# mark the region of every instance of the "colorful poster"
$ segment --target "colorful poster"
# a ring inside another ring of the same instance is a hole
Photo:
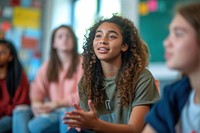
[[[150,0],[146,3],[148,3],[148,7],[150,12],[154,12],[157,11],[157,0]]]
[[[140,2],[139,7],[139,11],[140,15],[142,15],[143,16],[148,14],[149,13],[148,6],[146,2]]]
[[[21,48],[28,49],[32,49],[33,50],[37,48],[38,46],[38,41],[39,43],[38,39],[25,36],[22,36],[21,47]]]
[[[32,5],[31,4],[32,0],[21,0],[21,1],[20,5],[24,7],[28,7]]]
[[[19,6],[20,4],[20,0],[10,0],[11,7],[12,6]]]
[[[6,32],[11,29],[11,25],[10,22],[6,21],[3,21],[1,24],[1,31],[2,29],[5,33]]]
[[[5,33],[4,32],[0,30],[0,39],[3,39],[5,35]]]
[[[13,22],[12,20],[13,26],[17,27],[28,28],[35,29],[39,29],[40,27],[40,18],[41,14],[39,9],[33,8],[27,8],[19,7],[15,7],[13,13]]]
[[[10,18],[8,19],[12,18],[13,8],[11,7],[4,7],[2,11],[2,17],[6,18]]]

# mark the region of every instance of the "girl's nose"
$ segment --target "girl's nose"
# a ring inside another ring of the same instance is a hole
[[[109,44],[105,41],[100,41],[99,45],[100,44],[105,44],[103,45]]]
[[[165,39],[163,42],[163,46],[166,47],[170,45],[170,40],[169,36],[166,38]]]

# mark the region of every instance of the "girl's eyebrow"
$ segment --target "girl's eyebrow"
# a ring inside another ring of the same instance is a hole
[[[176,26],[175,27],[171,27],[172,30],[177,31],[182,31],[187,32],[187,29],[183,28],[185,27]]]
[[[108,33],[114,33],[118,35],[119,35],[116,31],[112,30],[109,30]],[[100,32],[100,33],[104,32],[101,30],[97,30],[96,33]]]
[[[188,31],[184,28],[180,27],[175,27],[174,30],[177,31],[181,31],[186,32]]]

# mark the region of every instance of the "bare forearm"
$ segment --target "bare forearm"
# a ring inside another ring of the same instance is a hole
[[[31,99],[31,103],[32,105],[35,104],[42,104],[44,102],[42,100],[36,99]]]
[[[50,103],[56,105],[56,107],[62,107],[67,106],[66,102],[64,101],[46,101],[45,103],[49,103],[50,105]],[[32,106],[34,104],[44,104],[44,103],[44,101],[39,99],[31,99]]]
[[[58,106],[59,107],[69,107],[74,106],[72,104],[66,101],[62,100],[63,101],[59,100],[61,101],[56,101],[56,103]]]
[[[142,132],[143,133],[156,133],[156,131],[148,124],[147,124]]]
[[[108,133],[112,132],[119,133],[140,133],[141,131],[141,129],[135,129],[137,128],[132,125],[126,124],[114,124],[98,119],[97,125],[96,123],[94,127],[93,131],[94,130],[99,133]]]

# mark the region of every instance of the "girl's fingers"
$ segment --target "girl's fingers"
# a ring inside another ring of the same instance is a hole
[[[75,128],[79,133],[81,130],[81,128],[77,127]]]
[[[88,104],[90,111],[96,112],[94,111],[96,111],[93,103],[92,104],[92,100],[88,100]]]
[[[82,109],[78,104],[74,104],[74,108],[78,110],[82,110]]]
[[[68,126],[68,132],[71,128],[71,126]]]
[[[81,118],[81,116],[79,115],[67,115],[62,118],[69,119],[80,120]]]

